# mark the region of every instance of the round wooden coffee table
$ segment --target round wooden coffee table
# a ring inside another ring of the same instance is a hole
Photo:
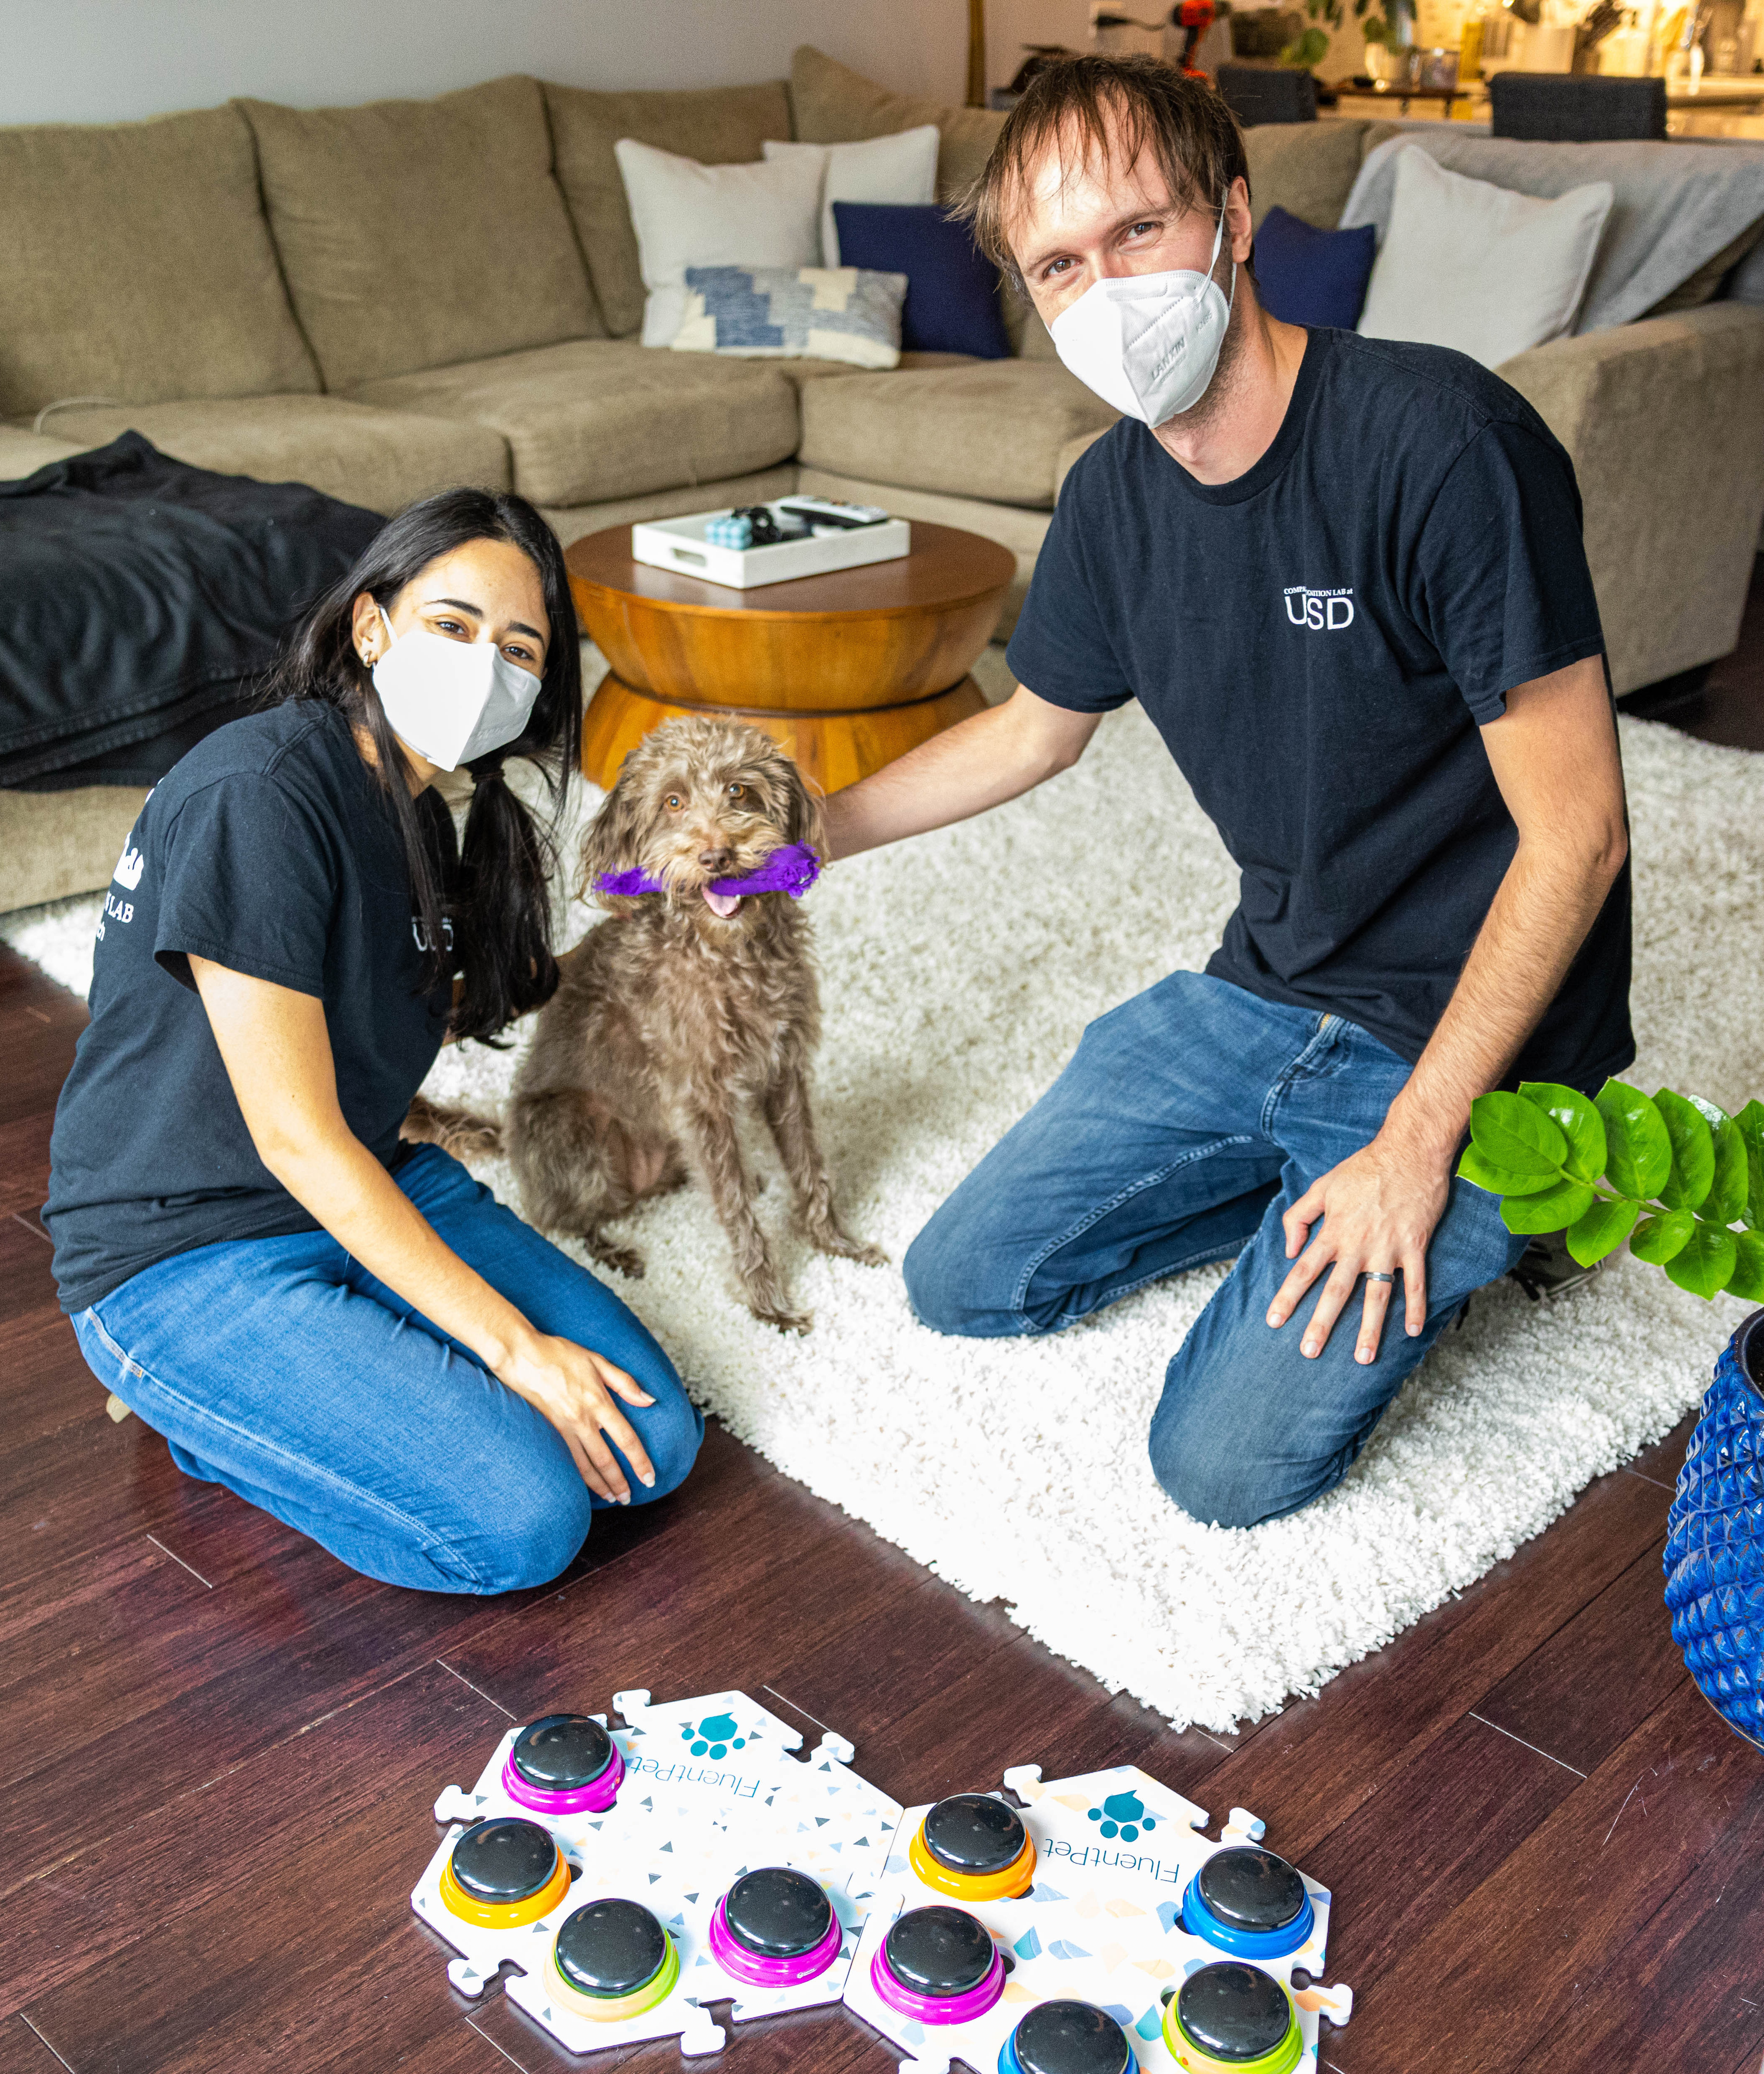
[[[594,783],[610,786],[627,751],[661,721],[684,712],[726,712],[757,725],[786,746],[807,774],[829,792],[853,783],[985,704],[969,671],[995,630],[1016,565],[1010,551],[972,532],[914,521],[911,554],[894,560],[741,592],[634,560],[628,526],[612,528],[578,539],[565,555],[579,617],[612,667],[591,700],[584,728],[582,769]]]

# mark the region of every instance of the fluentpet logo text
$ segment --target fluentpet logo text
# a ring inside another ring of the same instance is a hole
[[[634,1773],[651,1778],[661,1786],[679,1781],[707,1784],[739,1798],[756,1798],[760,1789],[760,1779],[746,1778],[737,1771],[646,1757],[630,1758],[628,1767]]]
[[[1297,586],[1287,588],[1283,593],[1287,615],[1291,624],[1316,630],[1339,630],[1352,625],[1355,614],[1352,586],[1328,589]]]
[[[1111,1850],[1091,1843],[1076,1846],[1056,1838],[1047,1844],[1043,1854],[1045,1859],[1064,1859],[1076,1870],[1089,1865],[1105,1865],[1138,1872],[1155,1882],[1175,1886],[1184,1883],[1179,1865],[1165,1869],[1159,1856],[1137,1854],[1130,1850]]]

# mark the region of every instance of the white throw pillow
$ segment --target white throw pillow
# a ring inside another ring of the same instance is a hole
[[[821,170],[818,161],[802,158],[709,166],[626,138],[613,145],[634,227],[647,298],[640,341],[646,346],[668,346],[680,327],[686,309],[685,269],[689,266],[814,266],[819,262]]]
[[[935,200],[940,132],[934,123],[865,141],[828,145],[765,141],[762,148],[766,162],[779,162],[794,155],[812,155],[823,169],[820,226],[821,265],[828,270],[841,266],[833,203],[839,201],[913,205],[929,205]]]
[[[1551,201],[1536,199],[1447,170],[1414,145],[1395,153],[1394,188],[1388,228],[1374,263],[1358,328],[1362,336],[1437,345],[1460,350],[1489,368],[1569,331],[1582,299],[1615,195],[1611,182],[1600,180],[1575,188]]]

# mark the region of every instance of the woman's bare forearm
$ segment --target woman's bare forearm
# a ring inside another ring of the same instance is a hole
[[[956,822],[1017,797],[1076,762],[1101,717],[1054,706],[1020,686],[1009,700],[960,722],[826,801],[825,816],[831,857],[841,858]]]
[[[527,1320],[446,1245],[369,1150],[352,1132],[340,1108],[323,1005],[314,998],[252,978],[192,956],[190,965],[254,1146],[267,1170],[337,1242],[396,1294],[498,1373],[512,1357],[528,1352],[538,1336]]]
[[[492,1372],[499,1373],[530,1350],[537,1332],[522,1313],[448,1247],[370,1151],[345,1126],[328,1132],[309,1126],[297,1143],[290,1139],[259,1152],[277,1180],[353,1258],[437,1327],[470,1349]]]

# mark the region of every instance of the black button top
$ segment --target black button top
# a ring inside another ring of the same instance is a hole
[[[1018,1813],[1004,1803],[981,1794],[965,1794],[941,1799],[927,1812],[923,1825],[925,1845],[932,1857],[948,1869],[968,1876],[986,1876],[1005,1871],[1022,1854],[1027,1838]]]
[[[886,1963],[894,1977],[913,1993],[934,1998],[960,1996],[972,1990],[985,1980],[994,1960],[994,1946],[985,1927],[969,1912],[952,1906],[933,1905],[903,1913],[888,1931],[885,1943]]]
[[[556,1961],[564,1980],[585,1994],[611,1999],[632,1994],[654,1980],[667,1960],[667,1940],[663,1924],[650,1910],[629,1899],[607,1898],[592,1902],[572,1911],[558,1931],[556,1944]]]
[[[568,1792],[588,1785],[605,1771],[613,1761],[613,1745],[606,1729],[590,1717],[572,1713],[544,1717],[526,1727],[514,1742],[511,1754],[514,1768],[523,1779],[537,1789],[553,1792]]]
[[[787,1867],[762,1867],[745,1873],[730,1887],[725,1900],[725,1919],[733,1940],[747,1950],[766,1957],[793,1958],[811,1952],[827,1937],[833,1916],[829,1900],[820,1884],[808,1875]]]
[[[1195,2044],[1218,2060],[1249,2062],[1273,2051],[1287,2036],[1292,2018],[1285,1993],[1274,1977],[1246,1963],[1227,1961],[1205,1965],[1188,1978],[1177,1996],[1177,2016],[1182,2029]]]
[[[559,1855],[551,1834],[539,1824],[521,1818],[498,1817],[481,1820],[465,1830],[454,1845],[450,1860],[454,1878],[465,1893],[482,1902],[506,1904],[520,1902],[539,1892],[554,1875]]]
[[[1204,1862],[1196,1879],[1199,1894],[1216,1918],[1235,1929],[1268,1933],[1285,1928],[1298,1918],[1304,1906],[1305,1891],[1301,1877],[1293,1866],[1267,1849],[1241,1845],[1219,1851]]]
[[[1013,2046],[1024,2074],[1126,2074],[1133,2064],[1126,2037],[1114,2018],[1094,2006],[1076,2000],[1056,2000],[1040,2004],[1022,2019],[1013,2036]]]

